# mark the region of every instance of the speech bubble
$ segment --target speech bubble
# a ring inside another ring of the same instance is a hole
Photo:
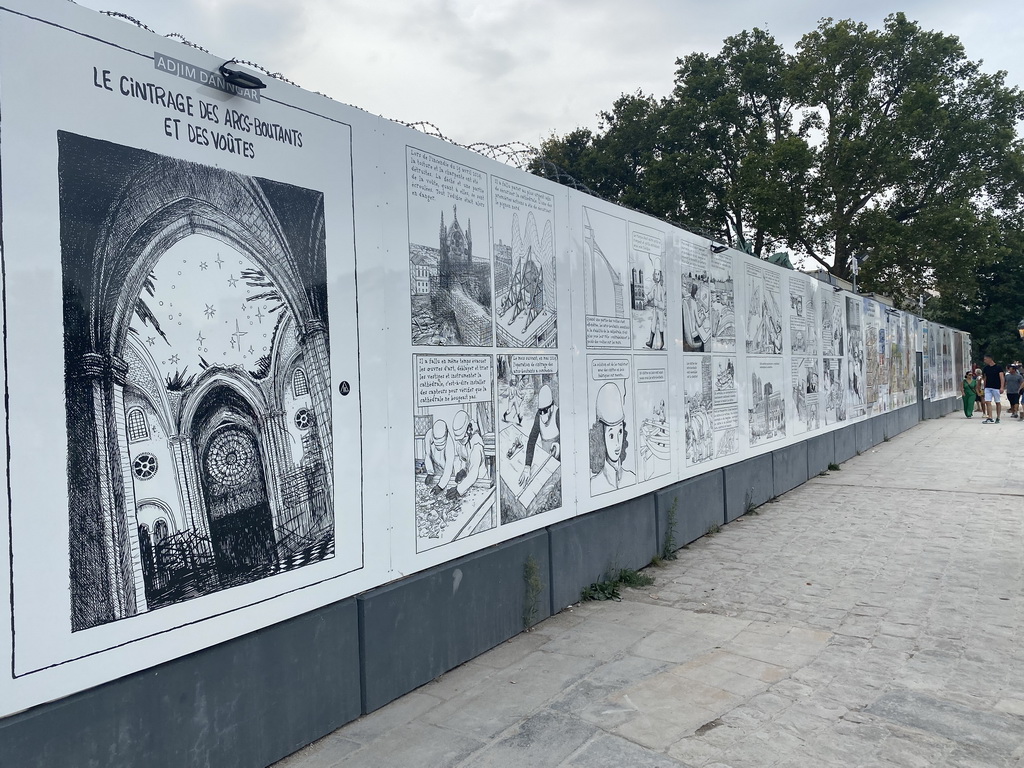
[[[479,402],[491,401],[491,362],[488,356],[442,356],[422,355],[416,357],[416,394],[418,407]]]
[[[629,376],[630,362],[628,358],[603,358],[591,360],[591,370],[593,380],[597,381],[623,379],[627,379]]]

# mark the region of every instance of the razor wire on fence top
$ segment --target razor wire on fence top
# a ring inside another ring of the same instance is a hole
[[[595,191],[541,154],[538,148],[519,140],[496,144],[484,142],[461,143],[444,134],[432,121],[406,121],[389,118],[384,118],[502,163],[524,170],[528,170],[541,177],[619,206],[627,208],[659,220],[671,226],[683,229],[711,241],[723,242],[723,235],[697,226],[686,226],[608,199]],[[257,63],[243,59],[229,59],[229,61],[255,69],[271,78],[299,87],[299,85],[279,72],[272,72]],[[104,15],[125,20],[154,34],[159,34],[141,21],[127,14],[116,11],[99,11]],[[180,33],[174,32],[163,36],[208,54],[209,50],[191,41]],[[335,100],[327,94],[315,90],[316,95]]]

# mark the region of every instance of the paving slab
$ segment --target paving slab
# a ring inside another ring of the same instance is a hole
[[[1024,474],[1023,469],[962,446],[984,444],[990,456],[1015,455],[1022,432],[1017,422],[986,426],[953,413],[898,433],[720,529],[679,550],[677,559],[648,570],[657,582],[644,590],[623,590],[622,602],[578,604],[278,763],[276,768],[543,766],[554,768],[735,768],[1024,766]]]

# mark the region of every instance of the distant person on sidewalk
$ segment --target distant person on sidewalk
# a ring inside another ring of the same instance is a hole
[[[1000,422],[1002,394],[1005,390],[1004,370],[1001,366],[996,364],[991,355],[986,355],[984,359],[985,365],[982,370],[985,386],[984,398],[987,418],[981,423],[990,424]],[[992,418],[993,402],[995,407],[995,419]]]
[[[963,402],[964,413],[967,418],[971,418],[973,414],[976,400],[976,384],[973,371],[968,370],[962,382]]]
[[[1008,372],[1004,375],[1004,380],[1007,398],[1010,406],[1010,414],[1011,418],[1020,418],[1019,404],[1021,397],[1021,390],[1024,385],[1024,375],[1021,375],[1017,364],[1010,364]]]
[[[981,368],[977,363],[974,367],[974,377],[976,389],[975,411],[984,414],[985,410],[984,399],[984,381]]]

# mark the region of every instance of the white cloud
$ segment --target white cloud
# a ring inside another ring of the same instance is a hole
[[[596,126],[596,112],[608,108],[619,94],[639,89],[662,97],[671,91],[676,59],[694,51],[717,52],[724,37],[755,26],[765,28],[789,48],[824,17],[855,18],[877,28],[893,7],[878,0],[867,0],[854,7],[838,0],[773,3],[751,0],[722,0],[716,3],[672,0],[636,0],[628,5],[616,0],[490,0],[379,0],[373,4],[360,0],[184,0],[172,3],[149,0],[80,0],[80,5],[124,11],[162,34],[178,32],[215,54],[252,60],[308,89],[400,121],[430,121],[459,142],[523,140],[534,144],[552,132],[563,133],[579,125]],[[985,59],[985,70],[1009,69],[1009,83],[1024,83],[1024,4],[1002,0],[972,7],[952,0],[910,0],[902,9],[926,28],[960,36],[971,59]]]

